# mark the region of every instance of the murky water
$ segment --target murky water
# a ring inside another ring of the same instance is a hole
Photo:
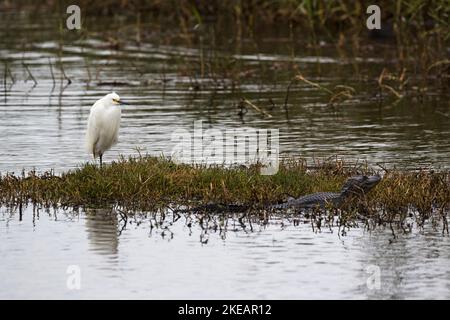
[[[308,158],[337,155],[352,160],[366,160],[373,165],[379,163],[384,166],[449,168],[450,138],[449,98],[436,88],[431,88],[426,102],[406,98],[395,105],[392,100],[379,101],[373,88],[383,67],[391,65],[392,47],[381,45],[363,56],[347,57],[338,54],[333,46],[324,45],[319,51],[305,48],[301,42],[291,44],[269,35],[256,46],[244,43],[239,49],[220,45],[205,52],[221,61],[232,58],[242,64],[242,71],[254,76],[245,77],[233,88],[229,79],[218,80],[207,74],[202,78],[193,79],[186,70],[191,65],[197,65],[205,53],[194,45],[149,42],[138,46],[126,43],[118,51],[96,33],[76,42],[65,32],[62,47],[56,20],[34,21],[28,16],[0,12],[0,54],[3,70],[10,70],[14,81],[7,75],[2,82],[0,105],[0,172],[28,169],[65,171],[90,160],[83,148],[83,137],[90,106],[108,91],[115,90],[132,105],[124,107],[119,144],[105,154],[105,161],[112,161],[120,155],[137,155],[137,149],[152,154],[171,154],[171,133],[176,129],[192,129],[194,120],[202,120],[205,128],[221,128],[246,127],[280,129],[280,151],[282,155],[296,154]],[[404,235],[393,241],[390,229],[369,233],[356,228],[340,238],[337,230],[314,233],[309,224],[294,225],[276,218],[265,226],[255,225],[252,232],[238,227],[229,229],[225,236],[219,232],[205,232],[196,224],[189,228],[184,217],[166,228],[150,228],[150,220],[144,218],[141,223],[129,221],[125,229],[117,214],[82,212],[35,212],[29,207],[22,212],[0,209],[0,298],[248,298],[450,298],[450,244],[448,237],[431,228]],[[324,93],[303,83],[291,87],[287,115],[283,107],[287,87],[293,74],[286,66],[294,63],[307,78],[329,88],[342,83],[354,87],[358,92],[353,98],[333,108],[327,105]],[[269,111],[273,118],[264,118],[252,109],[240,118],[236,105],[242,96]],[[81,270],[81,290],[69,290],[67,268],[73,265]],[[370,289],[365,282],[379,266],[381,287]],[[62,79],[61,62],[71,83]],[[24,64],[28,67],[38,84],[30,80]]]

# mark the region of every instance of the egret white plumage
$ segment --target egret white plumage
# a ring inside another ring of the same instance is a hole
[[[88,121],[86,136],[86,148],[88,152],[93,154],[94,158],[100,157],[100,167],[102,167],[102,159],[104,152],[111,148],[115,144],[117,143],[121,117],[121,109],[120,105],[125,103],[121,101],[119,95],[114,92],[112,92],[95,102],[91,109]]]

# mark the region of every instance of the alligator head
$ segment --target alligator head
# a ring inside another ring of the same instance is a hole
[[[355,176],[349,178],[343,186],[341,190],[341,194],[347,196],[353,195],[360,196],[367,194],[371,190],[381,181],[381,177],[378,175],[367,176],[363,175]]]

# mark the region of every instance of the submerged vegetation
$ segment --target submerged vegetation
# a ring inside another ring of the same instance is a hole
[[[248,216],[266,218],[265,210],[257,209],[269,204],[284,200],[288,196],[298,197],[310,193],[321,191],[338,191],[347,177],[357,174],[370,174],[375,171],[364,165],[347,165],[339,160],[320,162],[309,165],[302,159],[284,160],[281,164],[278,173],[272,176],[261,175],[259,166],[228,168],[219,166],[209,167],[177,164],[165,158],[142,157],[138,158],[123,159],[101,169],[91,164],[58,176],[50,172],[39,174],[32,172],[18,176],[8,174],[0,176],[0,204],[12,207],[20,206],[29,202],[47,207],[102,207],[111,206],[120,207],[128,212],[154,210],[162,210],[213,203],[236,204],[245,204],[253,208],[244,214]],[[446,172],[435,172],[423,170],[406,172],[395,170],[387,170],[377,187],[355,206],[338,211],[334,210],[323,212],[316,211],[310,216],[319,227],[323,219],[333,222],[334,216],[339,216],[339,223],[346,225],[362,219],[369,224],[391,224],[396,223],[405,228],[405,223],[412,218],[419,226],[430,220],[443,222],[443,231],[448,232],[447,223],[447,214],[450,207],[450,174]]]

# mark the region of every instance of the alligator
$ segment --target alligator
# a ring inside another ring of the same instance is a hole
[[[228,213],[244,212],[250,209],[264,209],[273,211],[278,210],[284,210],[292,208],[299,210],[304,210],[316,208],[320,208],[324,209],[328,206],[338,208],[353,199],[362,197],[372,190],[381,180],[380,175],[365,176],[367,175],[359,175],[348,178],[339,192],[320,192],[307,195],[296,198],[290,198],[283,203],[267,205],[262,207],[253,207],[246,205],[212,203],[189,209],[180,210],[176,210],[176,212],[197,212],[201,211],[206,212],[230,212]]]
[[[324,208],[328,205],[334,207],[341,207],[346,202],[354,198],[361,198],[375,187],[380,182],[381,178],[379,175],[368,176],[362,175],[351,177],[346,181],[339,192],[320,192],[307,195],[297,198],[291,198],[284,202],[279,204],[271,205],[267,208],[274,210],[281,210],[291,208],[301,209]]]

